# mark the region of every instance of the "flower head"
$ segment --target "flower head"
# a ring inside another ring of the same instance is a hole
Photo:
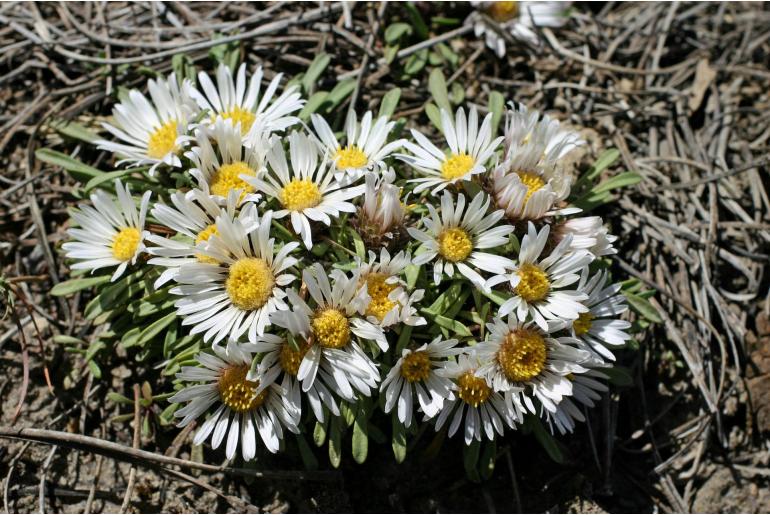
[[[120,180],[114,182],[118,201],[113,200],[104,190],[98,190],[89,197],[94,207],[83,204],[79,205],[79,211],[73,212],[72,219],[80,228],[71,228],[66,231],[74,241],[64,243],[62,247],[67,258],[78,260],[70,268],[92,270],[112,266],[118,266],[110,280],[114,281],[121,276],[129,265],[135,264],[138,257],[145,249],[144,241],[149,233],[143,229],[151,192],[147,191],[142,196],[138,211],[128,185],[124,186]]]

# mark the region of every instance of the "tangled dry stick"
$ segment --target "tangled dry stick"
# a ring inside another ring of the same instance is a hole
[[[655,289],[663,323],[639,335],[641,350],[622,357],[634,372],[636,388],[605,399],[603,409],[591,415],[591,440],[607,494],[612,489],[612,469],[627,477],[665,509],[691,510],[716,455],[766,457],[752,446],[759,432],[770,428],[755,425],[751,413],[768,397],[745,380],[744,365],[756,350],[747,346],[747,337],[761,345],[760,321],[770,313],[766,270],[770,229],[767,171],[770,128],[767,63],[770,58],[770,12],[763,4],[717,3],[606,3],[596,12],[591,5],[578,7],[569,26],[555,32],[544,28],[540,48],[513,47],[501,62],[464,26],[446,29],[435,25],[429,38],[399,50],[393,63],[384,60],[383,29],[395,19],[408,20],[401,5],[356,5],[352,14],[352,26],[345,26],[341,5],[208,3],[42,3],[11,2],[0,5],[0,149],[3,172],[0,176],[0,258],[7,277],[44,275],[54,284],[66,271],[51,248],[61,240],[65,206],[71,201],[69,179],[57,169],[34,160],[35,148],[51,145],[73,156],[89,153],[99,165],[107,158],[77,140],[62,140],[51,124],[52,118],[78,121],[92,128],[113,102],[116,83],[140,87],[146,78],[140,64],[165,73],[172,68],[172,56],[182,51],[194,62],[206,61],[214,44],[238,44],[244,61],[264,63],[268,80],[278,72],[300,73],[321,50],[333,57],[323,81],[328,85],[348,76],[360,78],[355,109],[376,107],[382,95],[395,85],[404,90],[399,111],[414,124],[427,122],[422,111],[427,85],[422,76],[402,78],[403,59],[445,41],[462,57],[450,79],[463,86],[467,99],[484,107],[490,90],[558,114],[569,123],[585,128],[595,156],[604,146],[619,148],[624,166],[641,174],[644,180],[622,195],[606,215],[622,238],[617,267]],[[19,280],[18,285],[33,305],[33,316],[21,317],[21,328],[32,337],[31,322],[38,321],[44,335],[64,334],[85,337],[95,330],[79,318],[80,295],[68,304],[52,301],[45,293],[51,284]],[[615,455],[650,457],[654,490],[638,472],[626,468]],[[82,364],[49,344],[47,358],[72,361],[74,384],[90,392]],[[418,4],[426,20],[432,15],[465,17],[469,6]],[[9,362],[16,352],[17,330],[5,320],[0,342]],[[95,434],[99,429],[88,413],[96,404],[84,394],[83,419]],[[19,435],[19,429],[3,429],[0,435]],[[15,465],[26,447],[9,459]],[[5,480],[6,502],[11,485]]]

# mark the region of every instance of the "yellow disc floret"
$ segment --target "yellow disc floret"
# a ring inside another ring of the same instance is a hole
[[[313,183],[311,179],[293,179],[280,191],[279,199],[284,208],[293,211],[301,211],[308,208],[316,207],[322,201],[322,195],[317,185]]]
[[[447,180],[453,180],[464,176],[474,167],[475,162],[473,157],[464,153],[459,154],[452,154],[449,158],[445,160],[441,167],[441,173],[443,178]]]
[[[466,403],[474,407],[477,407],[487,401],[493,390],[487,384],[485,379],[475,376],[472,370],[465,372],[456,379],[458,397]]]
[[[461,228],[456,227],[444,229],[438,236],[439,252],[447,261],[456,262],[462,261],[470,255],[473,249],[473,242],[468,232]]]
[[[210,224],[198,233],[195,240],[196,246],[202,242],[208,241],[211,236],[219,234],[217,228],[215,224]],[[211,257],[198,253],[195,257],[202,263],[216,264],[219,262],[217,260]]]
[[[430,375],[431,367],[431,362],[427,353],[423,351],[414,351],[403,358],[401,369],[401,375],[406,381],[412,383],[427,380]]]
[[[283,371],[288,374],[296,377],[303,359],[310,347],[306,342],[300,344],[299,349],[293,348],[288,342],[284,342],[281,347],[279,358],[279,363]]]
[[[592,326],[595,316],[589,312],[584,313],[580,313],[577,319],[573,321],[573,328],[577,336],[581,336],[585,334],[589,331]]]
[[[515,293],[528,302],[535,302],[543,300],[548,294],[550,290],[551,284],[547,274],[542,268],[536,265],[528,263],[524,263],[519,268],[517,272],[520,278],[518,285],[514,289]]]
[[[240,178],[241,174],[254,177],[257,173],[245,163],[240,161],[223,165],[213,174],[210,184],[210,190],[212,194],[224,197],[226,197],[231,190],[241,190],[240,200],[243,200],[246,194],[253,192],[255,188],[247,182]]]
[[[268,394],[268,390],[264,390],[257,395],[256,390],[259,386],[259,381],[251,381],[246,379],[249,370],[249,366],[245,364],[228,367],[224,370],[218,381],[218,388],[221,400],[228,408],[237,413],[242,413],[254,410],[263,404]]]
[[[350,342],[350,337],[351,333],[348,319],[340,310],[333,308],[327,308],[317,312],[312,319],[312,326],[313,332],[318,343],[325,348],[338,349],[342,348]]]
[[[348,145],[345,149],[339,148],[335,155],[336,165],[338,169],[359,168],[366,166],[368,163],[368,158],[360,148],[355,145]]]
[[[176,140],[178,135],[177,128],[177,120],[170,120],[159,127],[154,129],[149,138],[147,146],[147,154],[150,158],[161,159],[169,153],[176,151]]]
[[[247,134],[252,126],[256,118],[255,112],[248,111],[238,106],[236,106],[228,111],[221,114],[222,118],[231,120],[233,125],[240,123],[241,134]]]
[[[272,294],[275,283],[275,278],[270,267],[264,259],[251,257],[252,258],[241,258],[230,266],[228,277],[225,283],[225,289],[233,305],[245,311],[250,311],[258,309],[265,305]]]
[[[530,172],[517,172],[521,183],[527,187],[527,192],[525,196],[525,204],[534,193],[540,189],[545,186],[545,182],[540,175]]]
[[[128,227],[122,229],[117,233],[112,241],[111,248],[112,254],[114,258],[120,261],[128,261],[135,255],[141,239],[141,232],[137,229],[132,227]]]
[[[486,9],[487,12],[495,21],[503,23],[511,20],[517,17],[519,12],[518,1],[495,1]]]
[[[544,367],[546,359],[546,345],[542,336],[536,330],[523,328],[514,330],[505,337],[497,353],[496,358],[506,378],[513,382],[519,382],[531,380],[539,375]]]
[[[368,294],[370,295],[371,301],[366,310],[366,315],[376,317],[379,321],[383,321],[385,315],[395,307],[396,303],[388,298],[390,293],[397,288],[398,284],[385,282],[390,277],[381,273],[372,273],[367,275],[366,280]]]

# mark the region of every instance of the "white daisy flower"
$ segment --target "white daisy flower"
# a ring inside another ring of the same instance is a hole
[[[454,399],[452,380],[436,374],[436,370],[440,368],[447,357],[456,356],[464,352],[462,348],[457,348],[458,340],[452,339],[442,341],[440,336],[416,349],[404,349],[401,356],[389,372],[380,387],[380,391],[385,391],[384,413],[390,413],[396,405],[398,418],[406,427],[410,427],[413,417],[413,403],[415,396],[422,411],[428,419],[436,416],[441,409],[445,399]]]
[[[379,261],[375,252],[369,251],[369,263],[358,261],[357,273],[362,284],[366,284],[366,291],[367,299],[365,313],[369,321],[384,328],[400,323],[412,326],[425,325],[427,321],[422,317],[417,316],[417,310],[413,306],[424,298],[424,289],[416,290],[409,295],[406,284],[400,277],[411,263],[410,255],[401,251],[391,258],[390,253],[383,247],[380,252]]]
[[[213,196],[218,202],[223,203],[230,192],[236,190],[240,191],[239,201],[257,202],[261,197],[255,193],[255,187],[244,179],[259,177],[266,172],[266,158],[271,146],[280,144],[273,140],[267,140],[265,133],[260,133],[262,145],[244,146],[239,127],[220,119],[211,126],[198,128],[195,132],[195,146],[184,155],[190,159],[193,166],[188,172],[197,180],[199,189]]]
[[[494,274],[505,273],[505,269],[514,267],[513,261],[507,258],[478,250],[494,248],[506,244],[508,240],[507,236],[514,231],[514,227],[507,225],[495,226],[503,217],[503,212],[499,210],[485,216],[490,204],[489,197],[481,193],[475,196],[466,210],[464,194],[459,194],[456,206],[450,194],[446,191],[441,198],[441,216],[431,204],[426,204],[431,216],[422,219],[429,233],[413,228],[408,228],[409,235],[422,243],[423,253],[418,253],[412,260],[415,265],[421,265],[436,259],[434,265],[434,284],[439,285],[443,274],[453,278],[455,265],[460,273],[481,289],[488,290],[483,277],[468,265],[474,266],[484,271]]]
[[[215,222],[217,217],[235,218],[241,192],[233,189],[228,194],[224,208],[208,194],[198,189],[194,189],[187,192],[176,192],[169,197],[174,207],[159,203],[154,206],[150,213],[156,220],[177,233],[173,239],[151,233],[146,239],[157,246],[146,249],[148,253],[156,257],[149,260],[150,264],[166,268],[154,284],[156,290],[176,275],[181,265],[187,263],[202,262],[217,263],[213,259],[197,252],[196,246],[207,241],[213,235],[218,234],[217,227]],[[251,230],[258,219],[255,205],[248,202],[238,214],[247,232]]]
[[[262,66],[258,67],[249,80],[247,90],[246,71],[246,64],[244,63],[238,68],[235,81],[229,68],[221,63],[216,72],[216,87],[206,73],[200,72],[198,77],[203,93],[193,88],[190,93],[201,109],[209,110],[212,114],[211,123],[218,119],[229,120],[233,126],[240,125],[240,132],[245,137],[255,125],[270,132],[281,131],[299,122],[298,118],[291,114],[302,108],[304,103],[296,86],[287,87],[280,96],[273,101],[274,96],[279,86],[282,76],[279,72],[272,80],[260,98],[260,92],[263,75]]]
[[[506,321],[500,318],[494,318],[492,323],[486,325],[489,331],[488,339],[474,347],[482,364],[477,371],[478,375],[486,378],[493,389],[497,391],[516,390],[513,394],[531,413],[536,413],[532,398],[536,399],[549,411],[553,412],[564,397],[572,395],[572,384],[567,375],[586,372],[587,370],[582,364],[591,358],[590,352],[573,347],[577,342],[574,338],[566,336],[558,337],[551,335],[565,327],[564,322],[550,322],[544,330],[530,322],[524,323],[512,313]]]
[[[147,190],[142,196],[138,211],[128,185],[123,185],[120,180],[115,180],[116,200],[102,190],[98,190],[89,197],[94,207],[83,204],[78,205],[79,211],[72,212],[72,220],[80,227],[67,229],[67,233],[74,241],[64,243],[62,247],[67,258],[78,261],[70,266],[74,269],[94,270],[106,267],[117,266],[111,281],[118,279],[129,265],[135,264],[138,256],[145,251],[144,239],[150,234],[143,229],[151,192]]]
[[[188,139],[186,135],[189,121],[198,110],[191,98],[192,85],[186,79],[179,85],[173,72],[167,79],[148,80],[148,89],[152,102],[137,90],[131,90],[125,100],[114,107],[113,111],[114,125],[103,123],[103,127],[122,142],[121,143],[101,140],[94,142],[99,148],[113,152],[124,158],[118,164],[129,163],[133,166],[151,165],[150,171],[152,175],[161,163],[173,167],[181,167],[179,153],[185,146]]]
[[[203,340],[217,343],[228,336],[237,341],[243,334],[248,332],[248,341],[255,342],[269,324],[269,315],[275,311],[289,309],[283,299],[286,295],[283,288],[294,280],[295,276],[284,271],[296,264],[298,260],[288,255],[299,245],[295,242],[287,243],[276,253],[274,239],[270,238],[271,212],[267,211],[260,220],[256,220],[257,228],[246,227],[243,220],[220,216],[214,221],[218,232],[196,246],[197,252],[210,259],[181,265],[174,278],[178,285],[171,289],[171,293],[183,297],[176,301],[177,314],[183,318],[183,325],[192,325],[191,334],[204,333]]]
[[[357,229],[368,246],[377,247],[384,243],[392,242],[397,239],[401,232],[405,214],[404,206],[400,198],[400,188],[394,185],[395,171],[391,168],[383,171],[381,175],[377,174],[366,174],[365,179],[364,199],[358,213]]]
[[[276,383],[282,375],[281,387],[286,391],[286,396],[293,406],[297,406],[301,411],[302,383],[298,378],[299,370],[305,356],[312,345],[312,341],[302,337],[300,333],[293,334],[289,330],[289,335],[285,337],[266,333],[258,337],[256,343],[244,343],[243,347],[255,353],[262,353],[263,356],[256,370],[250,373],[249,379],[258,379],[260,383],[258,392],[272,384]],[[318,421],[325,422],[324,405],[335,417],[340,415],[339,407],[334,396],[322,381],[313,381],[305,393],[311,408]]]
[[[576,132],[562,129],[558,121],[536,111],[529,111],[520,103],[517,109],[511,102],[511,109],[507,111],[503,160],[492,171],[489,177],[489,185],[498,207],[504,209],[508,218],[512,220],[535,220],[548,216],[573,214],[581,210],[577,208],[554,209],[557,204],[565,200],[570,193],[571,175],[560,168],[559,160],[576,147],[584,143]]]
[[[331,217],[339,217],[340,212],[355,213],[355,206],[347,200],[363,194],[364,186],[345,187],[333,178],[333,168],[327,166],[327,161],[318,166],[318,153],[316,145],[303,133],[294,132],[288,136],[291,167],[290,171],[283,148],[275,144],[267,156],[271,172],[260,177],[243,177],[258,190],[275,199],[280,203],[282,208],[273,214],[276,219],[290,215],[292,226],[296,234],[300,235],[307,249],[312,248],[312,233],[309,220],[325,223],[328,227],[331,223]]]
[[[618,250],[613,247],[613,243],[618,239],[617,236],[608,234],[608,229],[604,226],[602,218],[598,216],[590,216],[588,217],[582,217],[572,218],[554,225],[554,240],[558,243],[568,234],[572,236],[570,249],[575,250],[585,249],[597,257],[616,254]]]
[[[464,441],[467,446],[474,440],[481,441],[484,436],[493,441],[496,433],[502,436],[506,427],[515,428],[515,423],[523,421],[523,414],[514,410],[511,391],[502,393],[493,390],[484,378],[477,376],[477,370],[480,364],[473,350],[466,349],[468,353],[459,355],[456,362],[444,361],[442,369],[436,370],[436,375],[452,379],[453,383],[454,398],[445,399],[439,413],[435,419],[436,432],[449,421],[448,436],[453,436],[463,424]]]
[[[212,435],[212,448],[218,448],[227,434],[226,457],[231,460],[235,455],[239,442],[244,460],[253,460],[256,455],[256,437],[258,433],[269,451],[275,454],[279,449],[285,428],[294,433],[299,433],[298,425],[300,416],[297,406],[286,398],[286,393],[279,385],[272,385],[259,391],[260,383],[247,378],[253,357],[251,353],[239,347],[237,343],[229,341],[226,349],[216,344],[212,348],[214,354],[201,353],[196,356],[197,366],[186,366],[177,374],[177,378],[184,381],[204,383],[185,387],[168,399],[173,403],[189,403],[184,407],[176,411],[175,416],[183,419],[176,425],[183,428],[216,405],[216,409],[198,429],[193,439],[194,445],[200,445]]]
[[[625,331],[631,327],[630,322],[616,318],[628,310],[624,295],[620,293],[621,284],[607,285],[609,279],[606,271],[600,272],[589,278],[587,267],[581,275],[577,290],[584,293],[589,297],[582,302],[589,310],[581,313],[577,319],[572,322],[573,335],[582,343],[581,347],[588,349],[600,358],[615,361],[615,356],[606,346],[622,346],[632,337]]]
[[[286,329],[293,335],[302,339],[297,343],[304,353],[297,374],[297,380],[301,382],[303,391],[308,392],[315,387],[319,391],[329,390],[349,402],[355,402],[356,392],[369,397],[380,379],[376,364],[364,353],[356,339],[375,341],[383,350],[387,350],[387,339],[380,328],[361,318],[360,313],[364,301],[357,276],[349,277],[339,270],[331,271],[332,285],[320,264],[316,263],[309,269],[303,270],[303,280],[316,306],[314,310],[293,290],[288,291],[293,310],[278,312],[271,316],[271,323]],[[311,405],[320,421],[323,416],[314,405],[311,398]]]
[[[377,165],[384,166],[384,160],[403,145],[403,140],[398,140],[388,143],[387,139],[396,122],[388,120],[387,116],[381,116],[374,120],[371,110],[365,113],[359,126],[355,112],[351,110],[347,115],[345,127],[346,138],[344,147],[337,139],[325,119],[316,113],[310,116],[316,134],[322,144],[324,154],[331,156],[337,171],[335,177],[341,181],[346,180],[352,182],[357,180],[367,172],[372,170]]]
[[[533,223],[529,221],[528,232],[522,239],[517,263],[510,272],[490,278],[487,282],[488,287],[508,281],[514,295],[501,305],[499,312],[501,317],[515,311],[518,318],[524,320],[528,313],[541,329],[547,330],[547,320],[576,320],[580,314],[589,310],[581,302],[587,299],[588,295],[578,290],[569,290],[563,289],[579,281],[579,272],[593,260],[593,256],[586,251],[569,252],[571,236],[568,236],[545,257],[541,257],[548,240],[550,226],[544,225],[538,233]]]
[[[445,110],[441,110],[442,127],[449,151],[445,153],[428,140],[424,135],[413,129],[411,133],[416,142],[404,141],[404,148],[415,155],[401,154],[397,156],[427,176],[407,181],[418,183],[415,193],[431,188],[434,195],[450,185],[462,181],[471,180],[472,176],[487,171],[486,165],[499,146],[503,137],[492,139],[491,112],[485,117],[480,129],[478,123],[478,114],[475,107],[471,107],[467,120],[463,107],[457,110],[454,122]]]
[[[601,399],[603,393],[608,391],[607,385],[602,382],[607,380],[608,376],[599,370],[603,367],[600,362],[592,362],[584,365],[589,368],[586,372],[579,374],[571,374],[567,376],[572,381],[572,396],[564,397],[553,412],[543,409],[541,414],[549,425],[552,433],[554,428],[561,434],[573,431],[577,422],[585,422],[585,417],[578,404],[591,408],[595,406],[595,402]]]
[[[506,47],[506,37],[503,33],[508,33],[515,38],[529,42],[534,45],[538,45],[540,39],[534,27],[561,27],[568,19],[568,11],[572,2],[546,1],[472,1],[473,6],[478,10],[469,17],[468,22],[473,23],[475,35],[479,37],[484,36],[486,44],[500,59],[505,55]]]

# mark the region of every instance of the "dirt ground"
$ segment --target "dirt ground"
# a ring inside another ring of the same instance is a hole
[[[425,430],[403,464],[395,465],[389,445],[371,445],[367,463],[357,466],[347,449],[339,470],[331,468],[323,448],[317,450],[318,470],[306,472],[294,440],[280,456],[260,455],[255,464],[231,463],[255,471],[285,471],[282,480],[183,469],[184,474],[140,463],[125,512],[543,512],[770,512],[770,304],[766,271],[770,238],[768,182],[770,11],[763,3],[576,3],[571,21],[561,30],[541,34],[541,47],[510,44],[508,56],[500,61],[468,30],[445,42],[459,58],[444,74],[463,86],[466,99],[485,107],[490,89],[549,113],[583,130],[591,145],[578,160],[583,171],[604,148],[619,148],[622,158],[608,173],[636,170],[644,179],[599,211],[620,237],[616,271],[638,278],[653,290],[662,319],[636,335],[637,345],[619,352],[617,361],[631,371],[630,385],[613,388],[573,435],[558,438],[567,459],[555,464],[531,436],[513,434],[498,442],[496,467],[488,480],[478,483],[466,478],[460,443]],[[316,4],[168,3],[61,4],[10,2],[0,5],[0,269],[17,295],[16,305],[0,322],[0,427],[51,429],[132,445],[131,410],[106,398],[110,391],[132,398],[133,386],[149,380],[157,392],[171,388],[151,363],[139,363],[124,349],[114,348],[99,380],[93,377],[80,354],[67,353],[56,334],[88,340],[98,329],[78,315],[89,298],[84,293],[65,299],[51,297],[50,288],[69,273],[58,255],[74,180],[59,167],[35,159],[35,150],[46,146],[106,169],[110,157],[55,129],[53,119],[74,120],[91,128],[111,110],[118,85],[139,86],[147,80],[141,61],[164,73],[171,69],[173,53],[182,49],[198,67],[212,68],[211,41],[215,33],[240,34],[232,43],[244,61],[291,75],[304,71],[318,51],[333,57],[319,84],[328,89],[363,65],[357,109],[376,108],[383,94],[396,85],[404,91],[397,113],[413,126],[426,123],[427,73],[403,74],[404,57],[385,64],[384,26],[413,20],[403,4],[359,4],[353,9],[352,26],[346,29],[340,5],[319,9]],[[6,512],[120,512],[131,473],[129,462],[88,451],[0,437],[0,492]],[[191,439],[176,428],[153,423],[139,448],[216,465],[226,462],[223,453],[191,447]],[[467,3],[415,4],[423,19],[465,18],[472,9]],[[430,22],[428,38],[403,40],[401,51],[442,42],[441,35],[462,26]],[[28,354],[28,385],[18,418],[13,417],[25,389],[24,354]]]

